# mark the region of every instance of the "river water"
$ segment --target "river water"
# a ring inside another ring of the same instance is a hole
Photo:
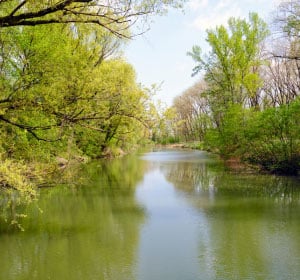
[[[80,172],[80,177],[73,186],[60,186],[41,190],[39,202],[26,210],[28,216],[24,221],[25,232],[0,232],[0,280],[30,279],[40,279],[87,280],[91,279],[108,280],[150,280],[271,279],[300,279],[300,179],[266,175],[236,174],[225,169],[219,161],[205,152],[181,150],[157,150],[151,152],[109,161],[98,161],[84,166]]]

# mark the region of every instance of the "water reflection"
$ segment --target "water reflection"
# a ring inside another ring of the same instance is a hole
[[[136,253],[139,242],[140,227],[144,220],[144,210],[137,202],[134,195],[135,185],[143,178],[145,164],[129,157],[112,161],[108,163],[99,162],[88,165],[83,171],[85,180],[81,186],[70,189],[69,185],[43,190],[39,204],[44,213],[42,214],[34,208],[29,210],[29,217],[25,226],[26,232],[0,236],[0,246],[1,250],[0,259],[1,266],[0,273],[0,279],[103,279],[107,280],[130,279],[135,279],[134,268],[136,261]]]
[[[163,173],[167,181],[173,184],[181,198],[198,211],[197,215],[199,224],[198,233],[198,258],[199,268],[202,273],[202,279],[298,279],[300,275],[299,265],[300,257],[300,187],[299,180],[292,178],[278,177],[263,175],[243,175],[231,174],[207,159],[207,155],[195,152],[194,153],[199,160],[186,157],[184,152],[177,151],[170,157],[162,153],[154,153],[145,158],[152,161],[153,165]],[[179,160],[176,159],[176,153],[179,153]]]
[[[139,156],[94,163],[84,166],[78,178],[82,178],[75,187],[61,186],[42,190],[39,205],[44,212],[42,215],[35,206],[27,210],[29,215],[24,225],[25,233],[0,233],[0,279],[56,279],[151,280],[280,279],[300,279],[300,187],[299,180],[283,177],[230,174],[223,168],[222,164],[206,153],[197,151],[165,151],[161,150]]]

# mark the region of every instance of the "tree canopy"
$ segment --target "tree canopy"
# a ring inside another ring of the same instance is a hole
[[[178,129],[172,133],[178,138],[187,141],[201,141],[200,146],[218,153],[225,159],[234,159],[259,166],[262,170],[275,173],[297,175],[300,169],[299,112],[300,85],[299,80],[299,62],[297,58],[299,54],[299,0],[283,2],[279,5],[275,19],[278,28],[270,32],[267,25],[257,14],[251,13],[248,19],[233,18],[229,19],[227,27],[222,25],[207,31],[207,40],[211,51],[207,54],[203,54],[199,46],[195,46],[188,54],[197,62],[192,74],[202,74],[199,84],[203,86],[194,85],[175,99],[172,107],[175,113],[171,126],[175,125]],[[275,45],[278,49],[273,49],[268,45]],[[280,45],[276,44],[279,40]],[[199,138],[194,137],[198,134]]]
[[[0,159],[2,167],[0,171],[0,189],[2,197],[6,197],[7,204],[1,206],[0,218],[8,219],[11,203],[14,203],[13,222],[18,224],[18,206],[35,198],[37,186],[53,180],[51,176],[70,163],[85,161],[89,158],[117,155],[129,150],[148,136],[150,98],[146,90],[137,83],[134,68],[122,58],[119,49],[122,40],[104,29],[95,29],[88,25],[42,25],[34,28],[29,26],[0,28],[0,134]],[[13,197],[19,197],[19,199],[12,202]],[[60,181],[68,178],[61,176]]]
[[[42,1],[28,0],[19,1],[17,0],[0,0],[0,28],[14,26],[32,26],[59,23],[78,23],[93,24],[99,26],[108,30],[115,35],[123,37],[129,35],[125,31],[138,21],[146,19],[148,15],[155,13],[162,13],[166,10],[168,6],[173,6],[177,7],[181,5],[182,0],[169,0],[165,1],[157,0],[152,1],[148,0],[136,0],[114,1],[106,0],[102,1],[94,0],[46,0]]]

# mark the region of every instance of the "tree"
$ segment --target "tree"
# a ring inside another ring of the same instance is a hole
[[[1,156],[0,191],[7,204],[0,204],[0,209],[4,207],[3,217],[8,220],[11,208],[11,219],[14,223],[20,215],[17,208],[24,203],[32,201],[37,186],[49,179],[53,171],[58,172],[57,157],[63,158],[66,163],[85,158],[103,156],[103,150],[108,147],[112,150],[120,148],[127,149],[144,137],[147,126],[147,114],[145,114],[148,98],[144,90],[136,83],[134,70],[131,65],[122,60],[116,51],[119,41],[108,32],[90,29],[85,26],[78,27],[55,25],[44,25],[37,28],[25,27],[12,27],[0,30],[0,89],[0,152]]]
[[[299,99],[297,99],[290,104],[286,104],[272,108],[268,108],[261,112],[252,113],[244,125],[244,139],[240,154],[246,161],[261,166],[262,169],[277,174],[282,174],[297,175],[300,169],[300,144],[299,139],[300,131],[299,129],[300,125],[299,121],[300,117],[300,106]]]
[[[300,28],[300,1],[298,0],[291,0],[287,1],[282,1],[278,6],[275,12],[275,14],[273,20],[273,24],[274,28],[278,30],[283,35],[290,38],[298,38],[299,40],[300,32],[299,34]]]
[[[146,19],[149,14],[164,12],[168,6],[180,6],[182,1],[172,0],[163,1],[159,0],[151,1],[147,0],[123,1],[111,1],[107,0],[103,1],[91,0],[47,0],[43,1],[27,0],[18,1],[14,0],[0,0],[0,28],[12,26],[32,26],[57,23],[76,23],[93,24],[101,27],[118,36],[128,36],[124,32],[140,19]]]
[[[145,116],[145,104],[148,98],[147,94],[136,84],[135,78],[135,73],[132,66],[121,60],[114,59],[105,61],[97,69],[94,80],[95,88],[99,93],[94,99],[88,100],[91,107],[90,112],[97,112],[98,116],[75,124],[81,126],[80,133],[75,130],[78,145],[90,156],[95,157],[100,156],[104,149],[113,145],[123,147],[131,143],[133,144],[144,136],[144,131],[147,126],[147,116]],[[86,139],[86,133],[93,135],[93,139]],[[91,130],[94,132],[86,132],[81,129]]]
[[[236,125],[243,123],[243,119],[238,118],[243,115],[243,108],[253,107],[258,111],[260,103],[260,90],[262,83],[260,75],[260,70],[264,62],[260,55],[261,51],[261,45],[268,34],[268,30],[266,24],[254,13],[249,13],[249,20],[230,18],[228,22],[228,28],[221,26],[215,28],[207,31],[207,40],[211,47],[211,51],[207,57],[202,56],[200,47],[195,46],[192,51],[188,53],[198,63],[193,72],[194,75],[204,70],[204,78],[207,84],[206,96],[214,125],[206,138],[209,143],[209,146],[217,148],[224,156],[228,156],[238,149],[240,136],[232,132],[235,123],[233,120],[240,120]]]
[[[293,60],[300,60],[300,51],[299,47],[300,31],[300,0],[291,0],[289,1],[282,1],[278,6],[274,13],[272,24],[272,28],[274,40],[276,45],[276,49],[271,51],[271,55],[276,58],[279,58]]]
[[[193,140],[197,140],[202,141],[207,130],[210,125],[210,111],[207,98],[205,92],[207,88],[205,82],[201,80],[188,89],[179,96],[174,99],[173,103],[173,107],[176,113],[176,121],[178,129],[181,137],[185,138],[186,141]]]
[[[249,14],[249,21],[231,18],[228,22],[228,28],[221,26],[207,31],[207,40],[211,48],[209,55],[203,57],[200,47],[196,46],[188,54],[198,63],[193,70],[193,75],[203,72],[207,87],[203,96],[207,101],[209,115],[214,123],[204,132],[204,145],[209,149],[219,153],[224,159],[233,157],[259,166],[268,172],[297,175],[300,169],[299,142],[299,103],[300,85],[299,42],[300,20],[299,16],[300,4],[298,0],[283,1],[279,6],[274,21],[277,25],[276,31],[280,34],[275,36],[281,46],[276,45],[276,49],[267,52],[263,43],[269,34],[266,24],[255,14]],[[186,99],[180,103],[190,108]],[[183,99],[183,95],[177,99]]]
[[[258,89],[261,83],[259,75],[259,68],[262,63],[260,56],[260,45],[266,37],[268,33],[266,24],[254,13],[249,13],[249,21],[232,18],[228,20],[228,29],[221,25],[214,30],[207,30],[207,40],[211,48],[210,54],[205,58],[202,57],[200,47],[194,46],[192,52],[187,53],[199,64],[194,68],[193,75],[198,74],[201,70],[205,70],[205,80],[207,81],[210,91],[210,98],[211,106],[214,111],[217,125],[220,125],[220,109],[224,110],[232,104],[239,103],[250,106],[258,106]]]
[[[1,39],[10,42],[2,45],[2,65],[3,71],[1,72],[2,88],[0,103],[2,111],[0,115],[1,122],[19,129],[25,130],[37,139],[48,141],[57,140],[60,136],[61,128],[82,118],[84,114],[78,106],[82,99],[87,100],[92,96],[88,86],[91,76],[91,69],[93,69],[89,64],[91,60],[81,58],[85,57],[89,58],[91,53],[79,38],[74,38],[74,35],[70,29],[57,26],[45,26],[38,29],[24,28],[13,28],[1,31]],[[52,36],[44,36],[51,32]]]
[[[290,59],[286,57],[271,57],[268,61],[269,63],[264,68],[262,72],[262,76],[264,81],[263,86],[263,91],[265,95],[263,99],[264,107],[275,107],[293,102],[300,94],[300,60]]]
[[[149,97],[136,83],[134,71],[131,66],[116,56],[112,56],[109,44],[115,49],[114,40],[110,38],[108,32],[96,33],[88,29],[76,29],[76,33],[72,28],[57,26],[42,26],[37,29],[25,28],[16,28],[8,29],[11,33],[2,32],[3,39],[10,38],[11,44],[3,47],[3,69],[6,70],[2,72],[3,90],[0,96],[0,123],[2,123],[2,130],[8,138],[8,133],[12,135],[31,134],[24,139],[34,138],[46,142],[51,142],[61,140],[66,141],[71,138],[86,152],[86,145],[98,147],[97,152],[87,153],[91,156],[98,156],[105,147],[113,143],[122,146],[125,142],[130,143],[132,139],[139,139],[144,129],[139,126],[146,124],[144,101]],[[85,137],[86,133],[91,136],[87,144],[80,140]],[[16,148],[12,149],[6,149],[16,154]],[[108,60],[106,53],[105,46],[108,46]],[[141,133],[134,133],[136,126]],[[44,36],[51,31],[52,37]],[[103,37],[106,45],[101,45]],[[17,149],[22,147],[19,142]],[[90,40],[92,36],[98,38]],[[87,132],[91,130],[95,132]]]
[[[300,0],[292,0],[290,1],[282,1],[276,9],[274,13],[272,24],[272,35],[268,42],[273,47],[269,49],[268,65],[263,70],[263,74],[264,84],[263,89],[266,94],[264,98],[265,106],[277,106],[290,103],[296,99],[300,92],[300,47],[299,49],[300,43]]]

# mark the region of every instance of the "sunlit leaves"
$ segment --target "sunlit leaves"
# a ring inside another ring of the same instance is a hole
[[[260,47],[260,43],[264,40],[268,33],[266,25],[256,14],[249,14],[249,21],[232,18],[228,20],[228,28],[221,26],[215,28],[207,31],[207,41],[211,47],[211,51],[207,59],[201,57],[201,52],[199,47],[195,46],[190,54],[198,64],[194,69],[194,74],[198,72],[202,69],[205,71],[205,77],[211,88],[213,88],[212,95],[217,97],[223,104],[244,103],[242,104],[250,103],[251,107],[257,105],[253,96],[256,92],[260,84],[260,79],[258,69],[262,63],[259,56]]]

